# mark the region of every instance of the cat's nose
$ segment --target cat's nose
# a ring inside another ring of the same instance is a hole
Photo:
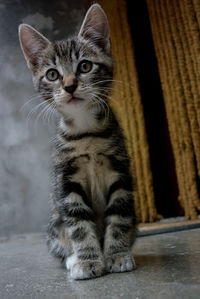
[[[71,94],[73,94],[73,93],[76,89],[77,88],[77,84],[72,84],[74,85],[65,86],[64,89],[65,91]]]

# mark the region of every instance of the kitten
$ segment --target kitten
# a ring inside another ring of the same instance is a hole
[[[33,83],[46,102],[60,112],[61,117],[56,138],[54,177],[54,187],[51,216],[48,231],[48,246],[51,253],[65,261],[70,274],[73,279],[86,279],[100,276],[106,272],[119,272],[130,271],[136,267],[131,252],[131,248],[136,236],[136,225],[133,201],[133,188],[129,165],[129,160],[122,131],[107,101],[111,86],[113,75],[113,60],[111,54],[111,50],[108,21],[104,12],[98,4],[94,4],[88,10],[79,33],[77,37],[57,42],[51,42],[29,25],[23,24],[19,26],[19,34],[22,50],[33,75]]]

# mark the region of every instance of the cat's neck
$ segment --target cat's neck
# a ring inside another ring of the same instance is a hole
[[[88,133],[95,133],[101,131],[103,131],[109,124],[109,117],[112,112],[109,106],[107,111],[95,110],[94,109],[90,110],[83,109],[80,107],[75,107],[74,111],[67,115],[61,118],[59,127],[60,127],[62,131],[70,135],[74,135]]]

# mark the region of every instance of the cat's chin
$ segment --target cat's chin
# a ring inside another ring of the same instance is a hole
[[[76,97],[72,97],[72,98],[68,100],[68,104],[75,104],[75,105],[80,103],[81,102],[85,101],[84,100],[84,99]]]

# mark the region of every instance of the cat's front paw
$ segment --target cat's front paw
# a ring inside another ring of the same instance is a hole
[[[132,257],[130,253],[116,253],[111,256],[107,256],[105,260],[106,264],[106,268],[107,272],[112,272],[110,273],[119,272],[133,271],[136,267],[136,265],[133,257]]]
[[[105,267],[102,261],[101,260],[97,260],[91,261],[92,260],[87,261],[78,261],[71,267],[70,271],[70,275],[72,279],[79,280],[86,279],[90,279],[101,276],[105,271]]]

